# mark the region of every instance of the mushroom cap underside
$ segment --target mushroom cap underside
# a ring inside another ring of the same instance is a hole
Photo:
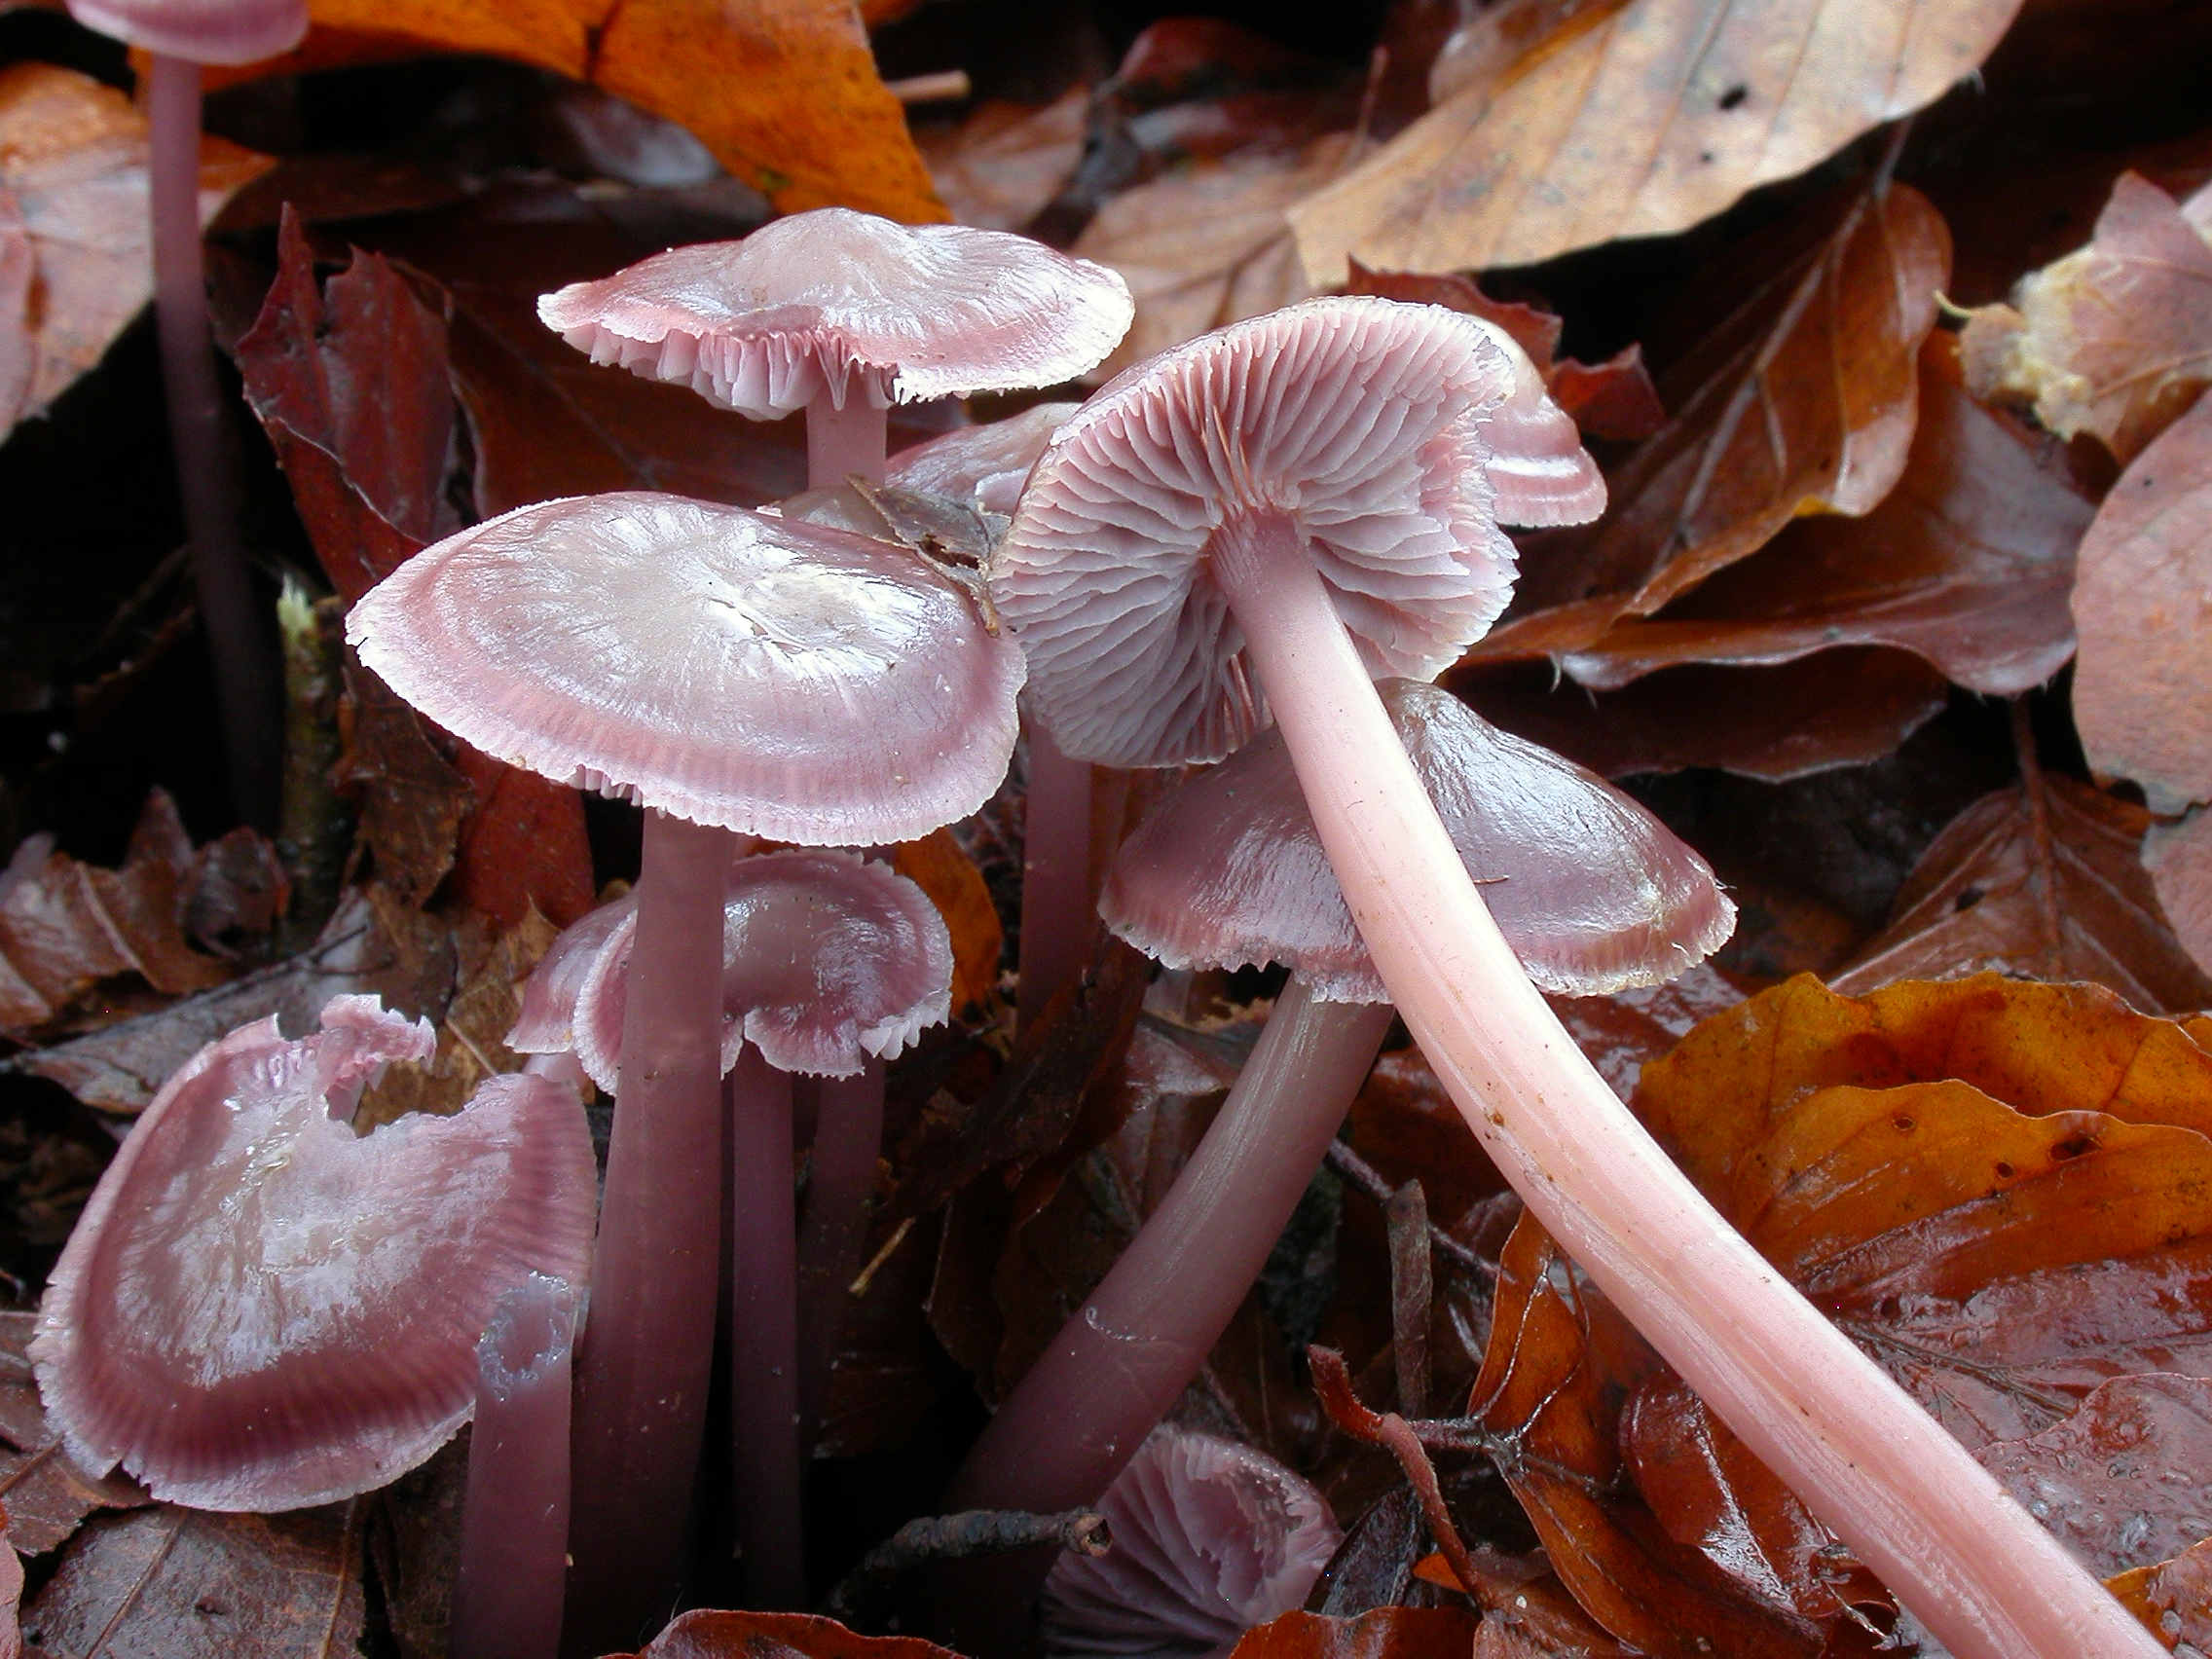
[[[240,66],[288,51],[304,38],[310,21],[307,0],[68,0],[68,12],[78,23],[149,53],[206,65]]]

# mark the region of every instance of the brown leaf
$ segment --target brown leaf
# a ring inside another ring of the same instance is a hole
[[[424,905],[455,866],[462,824],[479,802],[465,776],[449,758],[422,719],[349,652],[344,665],[348,693],[340,723],[345,746],[332,779],[340,795],[353,799],[359,813],[359,841],[373,856],[378,880],[406,904]]]
[[[152,296],[146,120],[125,93],[71,70],[34,61],[0,68],[0,182],[19,203],[36,269],[30,297],[34,362],[23,403],[0,411],[0,421],[41,412],[95,362]],[[231,195],[275,163],[218,137],[201,142],[201,210],[203,223],[211,220]]]
[[[2174,827],[2154,826],[2145,838],[2142,857],[2153,882],[2157,899],[2177,939],[2197,967],[2212,974],[2212,813],[2198,808]]]
[[[0,1500],[5,1502],[7,1540],[17,1549],[31,1556],[47,1553],[74,1533],[88,1516],[99,1510],[137,1508],[153,1501],[143,1490],[119,1471],[97,1478],[80,1468],[63,1444],[60,1428],[47,1418],[26,1351],[36,1330],[37,1314],[27,1311],[0,1311],[0,1437],[12,1451],[0,1452]]]
[[[921,1419],[961,1374],[933,1334],[928,1300],[940,1238],[935,1217],[909,1225],[896,1222],[877,1228],[867,1242],[868,1264],[861,1291],[847,1298],[815,1453],[824,1457],[858,1457],[906,1443]]]
[[[1435,272],[1528,264],[1617,238],[1673,234],[1715,213],[1756,185],[1804,171],[1871,128],[1927,104],[1981,63],[2010,21],[2019,0],[1840,0],[1808,9],[1728,5],[1725,0],[1636,0],[1586,27],[1568,29],[1553,48],[1527,53],[1501,84],[1465,87],[1358,167],[1292,212],[1304,264],[1317,284],[1342,280],[1347,254],[1375,266]]]
[[[1583,684],[1609,690],[1661,668],[1686,663],[1769,664],[1789,661],[1841,645],[1881,645],[1911,650],[1968,689],[1994,695],[2017,694],[2051,678],[2074,651],[2074,627],[2067,602],[2073,587],[2075,549],[2093,513],[2089,503],[2034,442],[1970,400],[1942,366],[1949,337],[1933,336],[1922,355],[1919,419],[1904,471],[1896,488],[1863,518],[1819,515],[1789,524],[1759,553],[1719,571],[1652,617],[1625,619],[1561,660],[1567,674]]]
[[[2176,813],[2194,801],[2212,800],[2212,748],[2203,738],[2212,727],[2212,405],[2201,401],[2131,461],[2105,500],[2082,544],[2073,608],[2082,642],[2073,691],[2076,719],[2092,768],[2139,782],[2154,812]],[[2198,243],[2212,275],[2212,248]]]
[[[1871,188],[1811,203],[1761,241],[1731,253],[1733,268],[1754,274],[1746,292],[1662,388],[1675,417],[1610,480],[1608,511],[1593,526],[1530,540],[1515,608],[1518,615],[1476,645],[1470,661],[1555,655],[1590,644],[1621,615],[1649,615],[1718,571],[1756,552],[1797,516],[1820,511],[1862,517],[1886,498],[1904,471],[1918,405],[1917,352],[1935,321],[1936,299],[1949,267],[1949,235],[1927,200],[1909,187],[1877,183]]]
[[[271,1516],[209,1513],[163,1505],[89,1524],[72,1539],[54,1575],[21,1616],[26,1644],[54,1659],[92,1659],[94,1654],[144,1653],[178,1659],[348,1659],[366,1628],[359,1550],[358,1500],[350,1503]]]
[[[1090,98],[1088,87],[1078,83],[1052,103],[1036,107],[985,100],[955,128],[925,130],[916,136],[938,193],[957,222],[997,230],[1021,231],[1053,200],[1071,177],[1083,156]]]
[[[1632,1095],[1643,1067],[1666,1053],[1701,1020],[1740,1004],[1745,994],[1709,963],[1702,963],[1662,986],[1636,988],[1604,997],[1548,998],[1559,1018],[1598,1071],[1624,1100]]]
[[[2172,1560],[2150,1567],[2134,1569],[2108,1580],[2108,1588],[2171,1648],[2184,1641],[2200,1649],[2212,1642],[2212,1540],[2195,1545]]]
[[[608,1659],[958,1659],[955,1655],[916,1637],[865,1637],[825,1616],[801,1613],[758,1613],[699,1609],[682,1614],[635,1655],[609,1655]]]
[[[982,876],[948,829],[940,829],[921,840],[901,844],[893,851],[893,866],[921,888],[945,921],[952,938],[954,960],[952,1005],[955,1014],[989,1008],[997,990],[998,967],[1003,945],[1003,928]]]
[[[1245,1632],[1230,1651],[1235,1659],[1464,1659],[1476,1635],[1476,1616],[1463,1608],[1381,1607],[1352,1618],[1339,1618],[1294,1610]]]
[[[2046,818],[2039,830],[2036,799],[2026,786],[1997,792],[1970,807],[1938,834],[1899,892],[1888,924],[1832,978],[1836,990],[1862,995],[1894,980],[1946,978],[1988,970],[2041,977],[2090,980],[2118,991],[2136,1007],[2155,1013],[2212,1006],[2212,981],[2182,951],[2136,853],[2150,820],[2142,810],[2061,776],[2044,773],[2037,786]]]
[[[2124,463],[2131,460],[2212,382],[2212,246],[2169,196],[2132,170],[2119,177],[2088,244],[2021,280],[2011,304],[1979,308],[1968,322],[1961,344],[1972,388],[1977,396],[2030,405],[2044,425],[2063,438],[2092,432]]]

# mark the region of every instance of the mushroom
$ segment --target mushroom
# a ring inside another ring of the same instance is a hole
[[[1059,426],[1081,407],[1075,402],[1047,401],[1002,421],[957,428],[899,452],[888,462],[884,481],[903,488],[970,501],[979,510],[1003,517],[1010,516],[1029,471]]]
[[[1962,1659],[2150,1652],[2145,1634],[1904,1392],[1772,1271],[1666,1158],[1578,1051],[1524,973],[1459,860],[1370,682],[1375,673],[1429,678],[1490,625],[1510,593],[1514,552],[1494,526],[1493,503],[1505,496],[1565,514],[1594,505],[1564,464],[1493,476],[1491,430],[1526,424],[1510,361],[1484,330],[1442,309],[1340,297],[1309,302],[1197,339],[1123,375],[1068,423],[1037,464],[990,572],[995,604],[1029,654],[1034,706],[1070,754],[1120,765],[1159,765],[1221,756],[1272,713],[1345,895],[1384,984],[1463,1115],[1531,1211],[1714,1409]]]
[[[596,1171],[584,1117],[572,1090],[537,1076],[491,1077],[455,1117],[409,1115],[358,1135],[349,1121],[361,1092],[387,1063],[429,1059],[435,1035],[364,996],[339,996],[324,1007],[318,1032],[287,1042],[271,1016],[205,1047],[167,1081],[100,1180],[50,1280],[31,1351],[42,1395],[82,1464],[99,1472],[121,1463],[162,1499],[212,1510],[281,1510],[334,1501],[383,1486],[428,1456],[470,1418],[478,1390],[477,1342],[502,1294],[535,1272],[586,1282]]]
[[[420,711],[480,750],[557,780],[625,795],[647,807],[591,1325],[579,1355],[571,1641],[617,1647],[672,1588],[700,1442],[713,1338],[720,1208],[722,939],[732,862],[755,835],[820,845],[868,845],[913,838],[973,810],[997,787],[1013,746],[1022,665],[1012,641],[989,633],[968,589],[905,549],[828,528],[664,495],[620,494],[520,507],[421,552],[354,606],[347,629],[364,663]]]
[[[304,37],[310,20],[307,0],[68,0],[76,21],[150,54],[145,101],[150,130],[150,188],[156,317],[166,405],[198,604],[211,650],[234,807],[241,820],[274,830],[280,738],[280,691],[274,631],[253,591],[230,478],[222,401],[206,310],[200,207],[200,148],[203,65],[240,65],[288,50]]]
[[[1393,1014],[1307,810],[1281,732],[1271,729],[1160,800],[1121,847],[1099,906],[1113,932],[1171,968],[1286,965],[1294,972],[1228,1100],[1155,1214],[999,1410],[952,1487],[954,1507],[1011,1504],[1054,1509],[1092,1502],[1198,1372],[1280,1235],[1367,1073]],[[1561,756],[1493,728],[1449,693],[1421,682],[1390,680],[1377,687],[1468,873],[1481,887],[1525,971],[1546,990],[1583,996],[1665,981],[1701,960],[1728,937],[1735,912],[1703,861],[1627,795]]]

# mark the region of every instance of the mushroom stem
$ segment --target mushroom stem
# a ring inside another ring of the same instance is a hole
[[[1592,1068],[1525,976],[1464,869],[1316,572],[1305,539],[1285,513],[1232,517],[1209,541],[1211,572],[1229,601],[1289,750],[1329,858],[1376,965],[1426,1056],[1493,1158],[1543,1225],[1686,1380],[1959,1659],[2058,1659],[2160,1653],[2160,1645],[1933,1419],[1762,1260],[1680,1173]]]
[[[1089,865],[1092,774],[1089,762],[1068,758],[1038,721],[1027,721],[1028,736],[1019,944],[1018,1025],[1025,1030],[1038,1017],[1053,992],[1087,961],[1095,925]]]
[[[756,1610],[801,1610],[804,1604],[798,1403],[792,1080],[748,1043],[724,1085],[730,1113],[733,1179],[731,1407],[735,1497],[747,1601]]]
[[[885,1066],[873,1058],[857,1077],[821,1079],[821,1101],[810,1158],[805,1206],[798,1236],[798,1404],[804,1448],[817,1437],[848,1302],[848,1288],[859,1268],[867,1229],[867,1201],[874,1188],[882,1136]]]
[[[860,387],[849,387],[847,402],[836,406],[828,392],[820,393],[806,407],[809,489],[823,489],[840,485],[856,474],[867,483],[880,484],[885,476],[888,442],[888,409],[872,404]]]
[[[450,1646],[453,1659],[552,1659],[559,1645],[570,1503],[571,1363],[579,1309],[574,1289],[563,1280],[534,1272],[502,1297],[479,1346],[481,1376],[470,1444]]]
[[[637,1645],[670,1611],[680,1573],[680,1552],[700,1453],[715,1327],[719,1231],[723,915],[730,865],[747,842],[735,833],[650,811],[645,816],[635,940],[628,980],[615,1113],[602,1208],[590,1322],[582,1345],[574,1443],[575,1492],[569,1646],[594,1653]]]
[[[156,317],[166,407],[198,606],[212,658],[233,807],[240,820],[267,830],[276,830],[282,707],[274,630],[254,593],[234,501],[220,389],[206,312],[200,209],[201,66],[189,60],[155,55],[149,67],[150,182]]]
[[[1389,1005],[1316,1001],[1304,977],[1293,976],[1220,1112],[1167,1195],[1085,1305],[1028,1372],[987,1427],[946,1494],[947,1509],[1007,1508],[1045,1512],[1095,1503],[1191,1380],[1231,1320],[1309,1183],[1371,1066],[1392,1016]]]

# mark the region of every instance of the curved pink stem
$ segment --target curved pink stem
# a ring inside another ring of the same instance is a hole
[[[759,1610],[799,1610],[805,1605],[801,1522],[801,1463],[798,1402],[792,1082],[748,1043],[726,1082],[733,1169],[731,1410],[736,1509],[748,1604]]]
[[[1612,1094],[1522,972],[1466,873],[1358,658],[1293,524],[1279,514],[1226,524],[1210,544],[1212,570],[1240,624],[1344,893],[1378,967],[1427,1058],[1497,1165],[1558,1241],[1725,1420],[1960,1659],[2068,1659],[2162,1653],[2160,1645],[1920,1407],[1804,1300],[1716,1213]]]
[[[1221,1111],[1166,1197],[1085,1305],[1022,1380],[970,1455],[946,1497],[947,1509],[1009,1508],[1050,1512],[1094,1503],[1194,1377],[1255,1279],[1315,1171],[1371,1066],[1392,1016],[1390,1006],[1316,1002],[1302,978],[1293,977]]]
[[[802,1426],[802,1448],[810,1448],[818,1434],[836,1350],[849,1302],[848,1287],[859,1269],[868,1222],[867,1201],[874,1189],[882,1139],[885,1071],[884,1062],[871,1058],[858,1077],[820,1080],[820,1106],[809,1162],[806,1198],[797,1242],[798,1409]]]
[[[1091,765],[1066,756],[1040,724],[1028,721],[1019,945],[1018,1027],[1025,1030],[1036,1021],[1052,993],[1087,961],[1096,925],[1089,876],[1092,798]]]

